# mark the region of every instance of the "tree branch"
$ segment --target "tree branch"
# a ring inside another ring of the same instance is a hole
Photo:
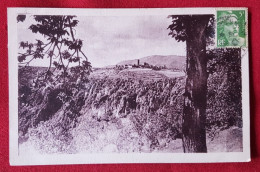
[[[27,62],[19,63],[20,64],[25,64],[22,68],[29,66],[29,63],[35,58],[33,57],[32,59]]]
[[[50,57],[49,55],[50,59],[50,63],[47,71],[45,77],[46,80],[47,76],[47,75],[51,68],[52,62],[52,56],[53,56],[56,45],[56,43],[53,47],[52,53]]]
[[[79,50],[86,59],[88,62],[88,59],[86,55],[81,51],[83,50]]]
[[[69,23],[70,31],[73,41],[75,41],[74,34],[72,28],[70,19],[68,19]]]
[[[77,58],[79,58],[79,67],[80,65],[80,59],[78,49],[77,52]]]

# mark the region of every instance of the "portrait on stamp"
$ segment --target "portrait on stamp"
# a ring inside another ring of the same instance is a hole
[[[221,11],[217,11],[217,46],[220,47],[239,47],[246,46],[246,42],[245,19],[245,11],[243,10],[219,10]]]
[[[145,162],[193,162],[248,161],[249,153],[249,126],[247,78],[244,77],[247,73],[246,9],[229,10],[203,9],[199,13],[197,9],[123,9],[119,10],[111,9],[72,10],[64,9],[12,9],[9,16],[10,64],[10,105],[10,162],[15,165],[20,164],[121,163],[132,162],[136,163]]]

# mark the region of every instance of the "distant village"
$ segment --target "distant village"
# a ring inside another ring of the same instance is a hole
[[[162,66],[158,66],[149,64],[150,63],[145,62],[142,64],[140,64],[140,60],[138,58],[137,63],[138,64],[133,64],[117,65],[113,68],[116,69],[121,70],[125,69],[138,68],[146,68],[154,70],[158,70],[167,69],[166,65]]]

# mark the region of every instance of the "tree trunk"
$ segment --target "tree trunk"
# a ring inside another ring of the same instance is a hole
[[[186,43],[187,47],[187,55],[186,70],[187,74],[185,90],[184,97],[183,120],[182,128],[183,136],[183,147],[185,153],[200,152],[207,152],[205,123],[206,121],[206,109],[207,97],[206,99],[207,91],[207,68],[206,45],[206,37],[205,30],[209,21],[210,16],[204,15],[200,16],[196,15],[191,17],[191,19],[186,29],[187,37]]]

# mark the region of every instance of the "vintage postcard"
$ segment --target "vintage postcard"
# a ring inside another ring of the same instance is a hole
[[[37,8],[8,8],[9,84],[10,132],[10,165],[78,164],[120,163],[158,163],[245,162],[250,161],[249,103],[248,36],[248,15],[247,8],[176,8],[154,9],[59,9]]]

